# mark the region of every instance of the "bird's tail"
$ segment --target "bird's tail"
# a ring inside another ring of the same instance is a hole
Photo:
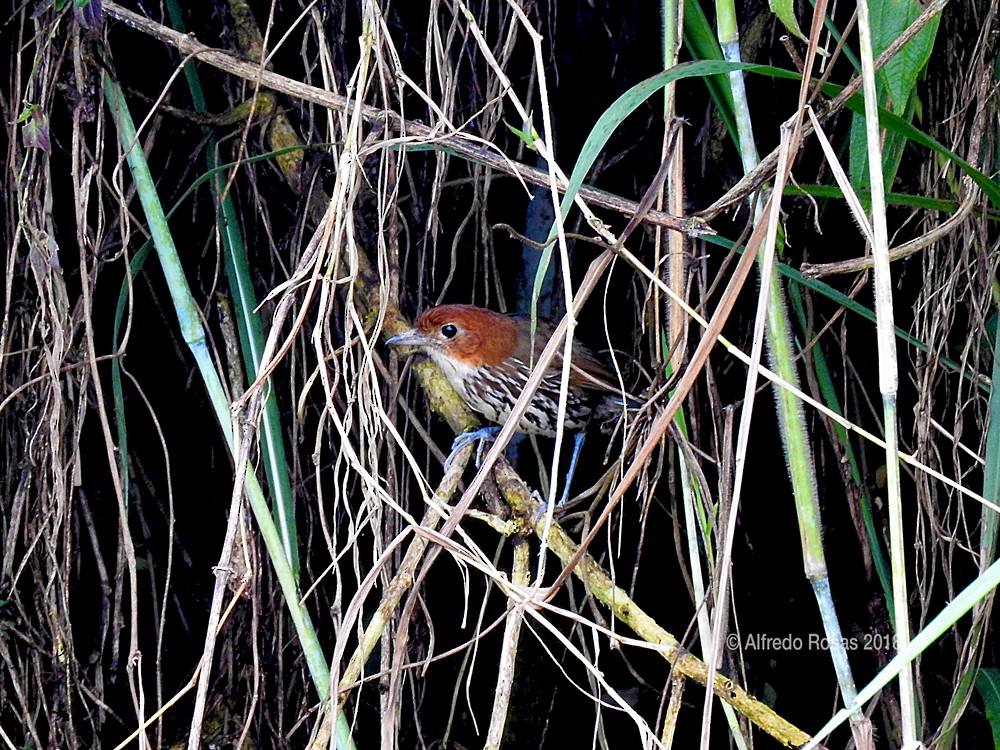
[[[595,407],[592,418],[594,423],[598,425],[602,433],[607,434],[613,432],[619,422],[625,417],[631,419],[637,416],[644,408],[643,404],[632,395],[619,393],[614,395],[609,394],[602,398]]]

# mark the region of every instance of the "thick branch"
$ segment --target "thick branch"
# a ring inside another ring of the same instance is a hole
[[[675,637],[663,628],[631,599],[626,591],[615,585],[611,577],[590,554],[584,552],[572,573],[585,583],[589,592],[612,611],[616,618],[626,625],[644,641],[658,646],[657,652],[670,663],[675,671],[703,685],[707,683],[708,669],[706,664],[683,648]],[[749,695],[736,682],[716,671],[712,685],[714,693],[755,724],[787,747],[799,747],[810,739],[808,735],[780,716],[768,706]],[[545,532],[546,520],[539,504],[531,498],[530,490],[505,462],[497,465],[495,471],[502,494],[520,517],[536,519],[533,524],[535,532],[541,537]],[[549,547],[565,564],[580,555],[579,547],[556,522],[549,525],[547,541]]]

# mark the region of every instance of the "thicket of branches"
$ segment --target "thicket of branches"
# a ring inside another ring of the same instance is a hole
[[[869,17],[834,6],[824,30],[800,7],[801,39],[765,7],[738,8],[740,35],[723,61],[718,39],[736,30],[727,6],[572,3],[216,3],[211,7],[58,0],[18,3],[0,29],[11,65],[3,87],[4,275],[0,363],[0,736],[6,747],[488,747],[801,745],[855,697],[862,710],[822,740],[830,746],[985,745],[1000,734],[1000,676],[991,617],[1000,469],[1000,400],[996,391],[997,140],[995,4],[873,3]],[[636,399],[608,437],[592,430],[568,510],[539,515],[539,500],[560,490],[570,444],[523,438],[476,469],[470,449],[443,466],[453,436],[477,423],[432,365],[382,346],[420,311],[444,300],[561,319],[575,305],[576,336],[598,351]],[[871,62],[881,118],[865,120],[861,69]],[[888,666],[884,688],[864,690]]]

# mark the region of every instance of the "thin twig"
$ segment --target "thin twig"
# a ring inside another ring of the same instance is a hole
[[[103,7],[108,14],[186,54],[229,73],[299,100],[307,101],[339,112],[352,103],[348,98],[260,68],[257,64],[245,62],[223,51],[198,42],[193,36],[180,33],[124,8],[111,0],[106,0]],[[361,116],[368,122],[383,123],[399,133],[398,144],[432,142],[472,161],[520,178],[530,184],[546,187],[550,184],[547,172],[515,162],[478,143],[462,132],[445,133],[421,123],[405,120],[396,113],[363,104],[359,109]],[[674,217],[659,211],[647,211],[644,220],[648,223],[666,227],[693,236],[702,236],[715,233],[702,218],[692,217]],[[634,215],[639,208],[636,202],[586,186],[580,189],[580,195],[589,203],[629,216]],[[565,191],[565,183],[560,180],[557,185],[560,191]]]

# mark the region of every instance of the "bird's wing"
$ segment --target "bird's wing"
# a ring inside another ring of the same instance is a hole
[[[621,395],[622,391],[618,383],[618,378],[587,348],[578,342],[574,341],[573,354],[571,365],[571,377],[577,385],[593,390],[601,391]]]
[[[600,360],[591,350],[574,339],[570,377],[574,385],[591,390],[606,392],[621,395],[622,391],[618,384],[618,379]],[[518,346],[514,356],[526,363],[538,356],[551,337],[556,327],[550,320],[538,319],[536,324],[534,353],[530,350],[530,316],[525,314],[513,314],[522,333],[518,338]],[[551,361],[548,370],[557,374],[562,368],[561,350]]]

